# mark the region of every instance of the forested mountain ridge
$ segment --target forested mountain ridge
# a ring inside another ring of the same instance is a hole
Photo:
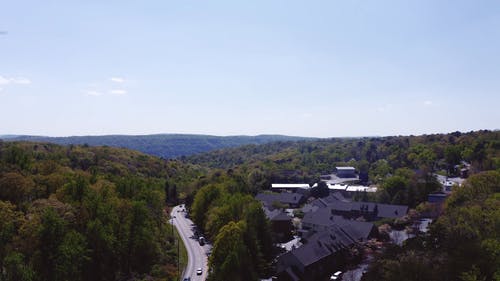
[[[500,131],[474,131],[476,132],[425,135],[415,136],[370,137],[358,138],[337,138],[295,142],[276,142],[260,145],[248,145],[235,148],[224,149],[180,158],[185,161],[213,168],[231,169],[237,167],[262,168],[268,170],[299,170],[311,177],[331,173],[337,165],[350,165],[356,167],[359,172],[370,172],[370,176],[384,176],[398,168],[405,168],[425,170],[451,170],[453,165],[459,165],[461,160],[470,162],[476,171],[496,169],[500,166]]]
[[[86,144],[92,146],[109,146],[126,148],[136,150],[151,155],[157,156],[166,159],[176,158],[182,156],[186,156],[218,149],[233,147],[250,144],[263,144],[278,141],[287,141],[310,140],[315,138],[296,137],[292,136],[276,135],[240,136],[218,136],[204,135],[182,134],[156,134],[154,135],[119,135],[85,136],[53,137],[18,135],[10,135],[0,136],[0,139],[7,141],[29,141],[54,143],[62,145],[81,145]]]
[[[141,280],[146,277],[150,280],[178,280],[177,271],[176,249],[173,236],[164,214],[166,186],[183,185],[205,173],[204,169],[174,161],[167,161],[134,151],[108,147],[66,146],[43,143],[19,142],[0,142],[0,281],[104,280]]]

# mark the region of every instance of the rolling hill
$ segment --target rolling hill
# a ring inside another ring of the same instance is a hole
[[[154,135],[119,135],[85,136],[55,137],[20,135],[8,135],[0,136],[0,139],[7,141],[28,141],[53,143],[63,145],[81,145],[86,144],[90,146],[108,146],[132,149],[148,154],[168,159],[191,155],[204,152],[225,148],[236,147],[251,144],[264,144],[279,141],[288,141],[313,140],[313,138],[297,137],[278,135],[238,136],[219,136],[205,135],[183,134],[156,134]]]

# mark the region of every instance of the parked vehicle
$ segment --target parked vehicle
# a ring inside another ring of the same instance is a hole
[[[198,239],[200,245],[203,246],[205,243],[206,242],[204,237],[202,236],[201,235]]]
[[[343,271],[339,271],[335,272],[332,276],[331,274],[330,280],[340,280],[340,279],[342,272]]]

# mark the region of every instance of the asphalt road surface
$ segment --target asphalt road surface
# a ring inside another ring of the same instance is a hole
[[[197,239],[194,235],[195,226],[191,220],[185,217],[184,206],[182,205],[178,205],[173,208],[171,214],[171,221],[178,231],[182,239],[188,254],[188,262],[183,275],[181,279],[190,277],[192,281],[206,280],[208,273],[208,261],[207,252],[211,249],[210,245],[206,244],[203,246],[200,245]],[[198,276],[196,272],[198,268],[202,268],[202,274]]]

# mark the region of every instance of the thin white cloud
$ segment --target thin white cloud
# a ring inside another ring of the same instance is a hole
[[[6,85],[10,83],[10,80],[6,78],[5,78],[2,76],[0,76],[0,85]]]
[[[28,79],[24,77],[16,77],[18,78],[12,78],[11,81],[13,84],[31,84],[31,80]]]
[[[0,76],[0,85],[18,84],[22,84],[26,85],[27,84],[31,84],[31,80],[27,78],[23,77],[14,77],[12,78]]]
[[[84,93],[89,96],[100,96],[103,94],[100,92],[91,90],[89,91],[85,91]]]
[[[110,94],[117,95],[124,95],[128,92],[127,91],[120,89],[113,89],[115,90],[111,90],[110,93]]]
[[[111,77],[109,80],[116,83],[124,83],[126,80],[124,78],[118,77]]]
[[[434,104],[432,101],[428,100],[424,101],[424,103],[425,106],[430,106]]]

